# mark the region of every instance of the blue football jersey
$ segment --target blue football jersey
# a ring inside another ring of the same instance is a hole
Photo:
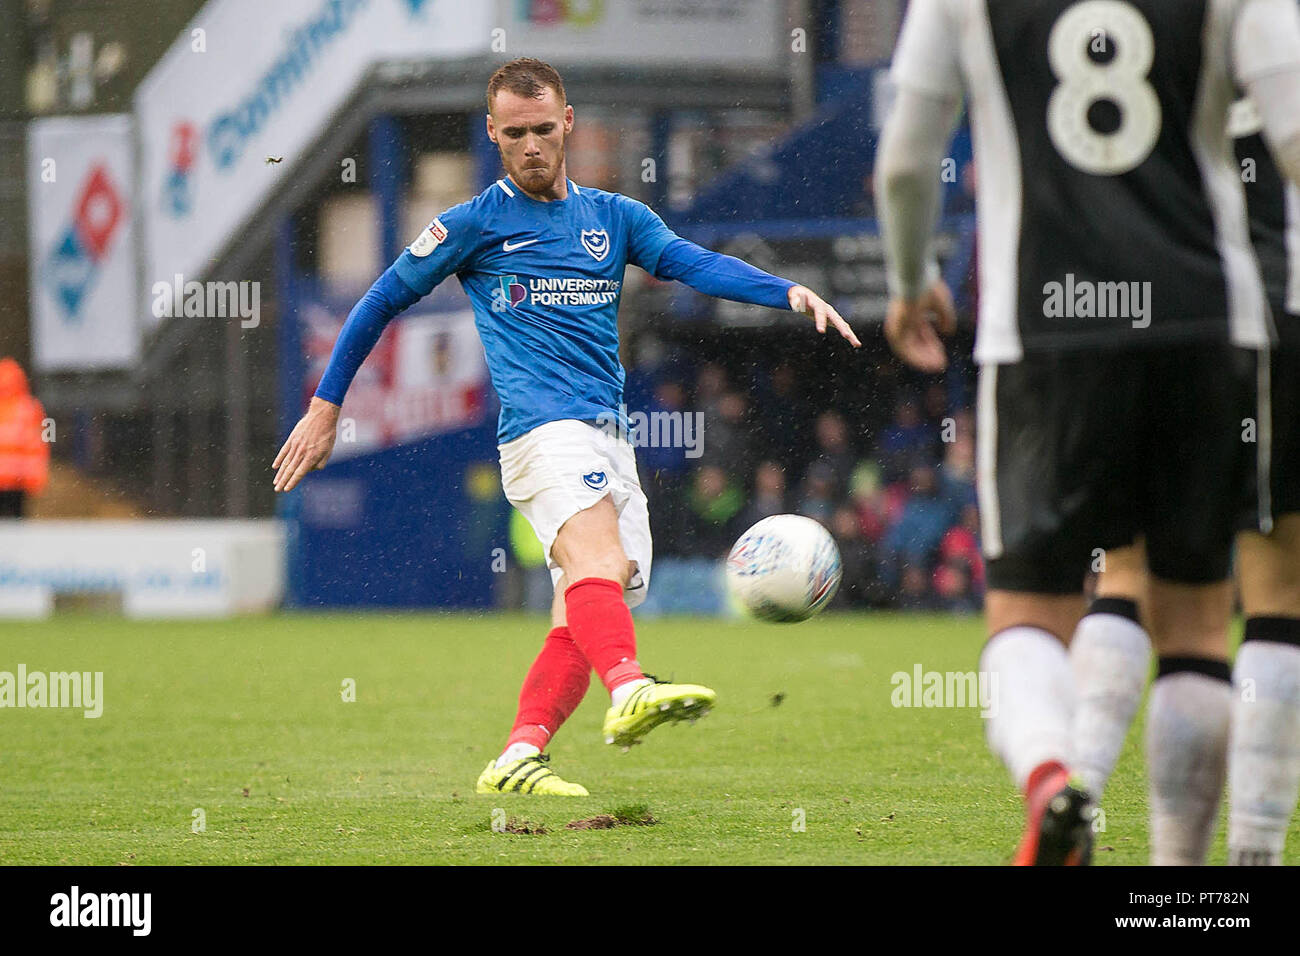
[[[617,311],[628,262],[653,273],[664,248],[678,238],[649,207],[624,195],[569,184],[565,200],[546,202],[531,199],[509,179],[501,179],[472,200],[447,210],[432,222],[393,264],[396,274],[413,290],[423,296],[454,273],[471,300],[491,379],[501,401],[498,442],[505,443],[547,422],[563,419],[592,420],[620,412],[625,373],[618,359]]]

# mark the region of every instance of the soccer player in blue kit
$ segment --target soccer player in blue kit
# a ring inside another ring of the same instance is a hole
[[[501,66],[489,80],[487,128],[507,174],[476,197],[436,217],[356,305],[341,332],[311,405],[274,459],[276,491],[291,491],[305,474],[326,464],[335,440],[339,411],[349,384],[389,321],[454,273],[471,300],[493,385],[501,401],[498,438],[504,492],[528,520],[545,548],[555,587],[551,629],[523,684],[516,721],[501,755],[489,762],[476,784],[479,793],[512,792],[586,797],[587,789],[556,776],[542,750],[584,697],[593,667],[612,697],[602,730],[607,743],[628,747],[662,722],[698,718],[714,706],[715,692],[701,685],[664,683],[644,675],[637,661],[631,608],[645,600],[652,560],[647,506],[621,416],[624,376],[618,357],[617,309],[627,262],[661,279],[679,280],[708,295],[805,313],[822,333],[831,325],[855,347],[861,343],[837,312],[811,290],[680,238],[647,206],[622,195],[576,185],[566,177],[565,144],[575,119],[558,72],[540,60],[521,58]]]

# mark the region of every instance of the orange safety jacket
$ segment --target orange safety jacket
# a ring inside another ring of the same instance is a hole
[[[48,481],[49,465],[49,445],[43,438],[44,411],[39,401],[30,393],[26,376],[18,363],[11,358],[0,359],[0,491],[23,491],[33,495],[43,491]]]

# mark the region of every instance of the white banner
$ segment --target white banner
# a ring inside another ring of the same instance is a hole
[[[759,72],[783,72],[789,68],[781,23],[786,4],[765,0],[535,0],[499,0],[499,15],[510,55],[553,60],[558,67],[571,63],[604,63],[649,66],[660,64],[687,64],[706,67],[743,65]]]
[[[145,234],[144,285],[202,280],[215,258],[264,203],[351,96],[371,67],[385,60],[482,57],[482,67],[476,71],[484,87],[495,63],[519,55],[553,57],[558,64],[595,62],[652,66],[691,63],[775,71],[785,70],[780,19],[783,5],[764,0],[379,0],[210,0],[140,85],[134,99],[141,151],[141,219]],[[146,309],[146,323],[159,321]]]
[[[91,520],[83,521],[0,521],[0,617],[41,617],[53,611],[55,594],[104,594],[121,596],[123,613],[129,617],[206,617],[270,611],[278,607],[284,595],[284,525],[278,520]]]
[[[146,231],[145,289],[181,274],[186,282],[202,278],[212,260],[265,201],[350,96],[371,66],[385,59],[460,56],[488,50],[494,4],[448,0],[210,0],[136,91],[135,104],[142,150],[142,213]]]
[[[130,117],[118,115],[38,119],[29,125],[28,162],[30,292],[34,366],[37,371],[106,369],[130,366],[137,358],[139,342],[135,252],[133,235],[134,205]]]

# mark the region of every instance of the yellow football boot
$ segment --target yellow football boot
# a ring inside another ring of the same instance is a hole
[[[609,707],[604,721],[603,732],[606,743],[628,748],[661,723],[685,720],[693,721],[709,713],[716,701],[716,694],[713,690],[699,685],[662,682],[650,677],[651,682],[635,689],[621,705]]]
[[[577,797],[590,796],[586,788],[578,784],[566,782],[548,767],[549,754],[536,754],[510,763],[500,768],[495,767],[495,759],[489,763],[478,779],[476,786],[477,793],[483,794],[516,792],[526,794]]]

